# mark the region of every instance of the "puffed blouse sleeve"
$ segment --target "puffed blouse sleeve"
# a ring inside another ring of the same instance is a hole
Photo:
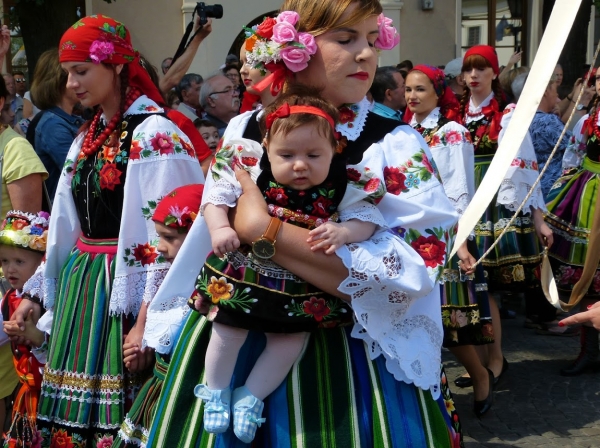
[[[356,321],[352,335],[365,341],[372,359],[380,355],[385,356],[387,369],[399,380],[414,384],[423,389],[431,391],[434,396],[439,395],[440,349],[443,337],[438,282],[445,260],[447,250],[451,245],[458,216],[446,196],[438,179],[427,144],[418,133],[408,126],[400,126],[365,151],[361,163],[347,168],[371,172],[373,177],[383,179],[388,192],[377,205],[386,222],[389,230],[380,230],[368,241],[346,245],[336,252],[350,272],[338,289],[351,297]]]
[[[565,150],[562,161],[562,170],[564,171],[573,168],[578,168],[581,164],[582,160],[586,153],[586,143],[584,140],[584,125],[589,118],[589,114],[587,114],[578,121],[573,129],[572,135]]]
[[[503,205],[511,211],[516,211],[529,193],[538,177],[539,173],[537,159],[530,134],[527,132],[521,144],[517,153],[505,175],[498,192],[497,199],[497,204]],[[527,201],[523,210],[527,214],[532,207],[543,211],[547,211],[540,183],[538,183],[533,192]],[[506,130],[514,114],[515,104],[509,104],[505,110],[501,122],[501,130],[499,136],[499,143],[501,142],[506,132]]]

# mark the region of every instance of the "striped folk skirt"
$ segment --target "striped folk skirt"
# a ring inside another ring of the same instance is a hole
[[[252,447],[299,448],[303,447],[374,448],[426,447],[437,448],[462,446],[460,424],[444,374],[441,379],[442,393],[438,400],[434,400],[430,393],[396,380],[387,372],[383,356],[370,362],[364,342],[350,337],[350,329],[346,327],[314,331],[301,358],[294,366],[285,381],[266,399],[263,415],[267,421],[258,430]],[[204,381],[203,366],[211,323],[197,313],[191,313],[186,323],[172,357],[147,443],[147,447],[209,447],[232,448],[249,446],[236,439],[231,428],[223,434],[210,434],[203,431],[203,403],[193,395],[193,388]],[[265,344],[264,334],[251,332],[240,352],[231,385],[237,387],[243,384]]]
[[[525,214],[521,212],[505,234],[494,248],[482,262],[484,268],[487,273],[488,286],[490,291],[519,291],[539,285],[539,277],[541,258],[540,247],[535,229],[532,213]],[[502,205],[497,205],[497,195],[495,195],[475,229],[476,240],[480,256],[484,254],[507,226],[514,213]],[[475,183],[478,188],[489,167],[493,156],[475,156]]]
[[[81,237],[62,269],[58,282],[47,364],[44,372],[38,414],[38,428],[43,439],[42,446],[79,448],[84,447],[110,446],[125,416],[127,398],[133,397],[134,389],[124,372],[123,357],[123,334],[131,325],[127,318],[121,315],[110,316],[109,311],[110,290],[113,283],[117,240],[92,240]]]
[[[594,213],[596,200],[600,186],[600,164],[584,157],[582,167],[558,179],[549,193],[547,199],[548,213],[545,220],[554,233],[554,241],[549,254],[558,290],[568,295],[581,276],[587,252],[588,241]],[[598,267],[587,295],[594,296],[600,295],[600,270]]]

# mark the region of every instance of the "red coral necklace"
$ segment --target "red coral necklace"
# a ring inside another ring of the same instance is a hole
[[[99,109],[96,114],[89,128],[82,145],[81,152],[88,156],[94,154],[109,137],[116,128],[122,117],[122,112],[119,110],[112,118],[106,127],[98,137],[94,139],[102,113],[102,109]],[[135,100],[141,96],[141,92],[137,87],[132,87],[127,94],[124,109],[125,111],[132,105]]]

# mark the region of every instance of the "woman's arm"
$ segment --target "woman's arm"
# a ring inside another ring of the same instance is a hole
[[[42,202],[42,176],[38,173],[34,173],[7,184],[7,189],[13,209],[27,212],[36,213],[41,210]]]
[[[309,237],[309,231],[294,225],[284,223],[279,232],[276,243],[276,252],[273,261],[304,279],[309,279],[310,283],[323,291],[349,301],[349,297],[340,293],[336,288],[348,275],[348,270],[337,256],[327,255],[321,251],[313,252],[307,241]],[[242,169],[235,168],[236,177],[242,186],[243,193],[238,200],[237,208],[232,209],[231,216],[232,226],[238,234],[242,243],[249,244],[260,238],[266,229],[271,218],[267,211],[267,206],[260,191],[251,179],[248,173]]]

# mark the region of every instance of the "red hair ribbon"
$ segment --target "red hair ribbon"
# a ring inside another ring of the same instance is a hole
[[[333,118],[322,110],[316,107],[312,106],[291,106],[287,103],[282,104],[276,111],[269,114],[266,119],[266,124],[267,130],[270,130],[275,120],[279,118],[286,118],[293,114],[305,113],[310,114],[316,115],[326,119],[331,126],[335,133],[335,124]]]
[[[273,96],[277,96],[283,87],[288,75],[290,72],[284,64],[270,63],[265,65],[266,70],[271,72],[268,76],[253,86],[256,91],[261,92],[270,86],[270,91]]]

